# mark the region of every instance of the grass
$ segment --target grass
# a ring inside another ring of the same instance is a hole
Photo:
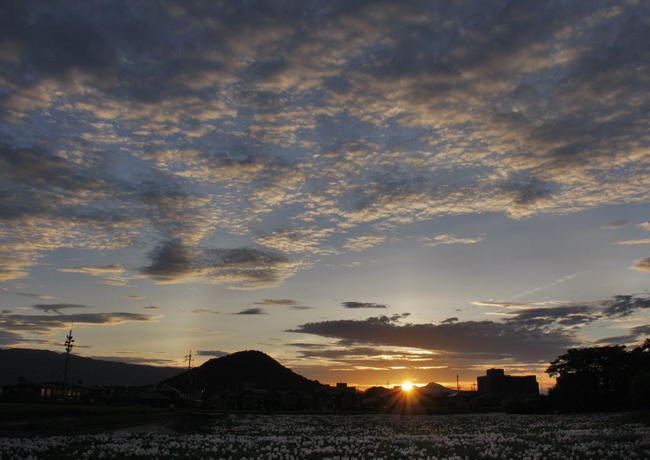
[[[170,413],[167,409],[87,405],[69,404],[41,404],[1,403],[0,408],[0,436],[37,436],[41,435],[91,433],[137,425],[164,421]]]

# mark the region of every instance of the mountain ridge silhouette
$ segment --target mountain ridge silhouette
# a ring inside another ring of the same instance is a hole
[[[245,389],[288,390],[307,392],[312,392],[327,387],[317,381],[308,379],[294,372],[263,352],[255,350],[245,350],[221,357],[211,359],[200,366],[187,371],[181,374],[167,379],[162,382],[185,392],[202,391],[205,395],[222,391],[240,391]]]
[[[142,385],[155,384],[160,381],[182,372],[183,368],[143,365],[79,356],[72,354],[70,356],[68,381],[76,383],[80,380],[86,385]],[[5,348],[0,350],[0,385],[7,385],[16,384],[19,378],[32,383],[61,382],[63,373],[65,354],[47,350],[19,348]]]

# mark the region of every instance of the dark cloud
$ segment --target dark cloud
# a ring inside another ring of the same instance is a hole
[[[5,346],[10,346],[18,344],[24,341],[22,339],[18,334],[8,331],[4,330],[0,330],[0,345]]]
[[[619,229],[625,227],[628,223],[628,221],[624,219],[619,219],[621,220],[612,221],[600,227],[601,229],[610,230],[614,230]]]
[[[298,303],[296,300],[290,299],[263,299],[259,301],[254,302],[256,303],[254,304],[261,305],[295,305]]]
[[[248,308],[250,309],[245,309],[240,311],[234,314],[241,315],[260,315],[267,314],[263,309],[259,308]]]
[[[542,182],[538,179],[533,177],[520,182],[514,182],[504,186],[505,193],[512,195],[515,206],[525,207],[532,206],[543,200],[550,199],[552,192],[550,184]]]
[[[17,296],[34,298],[41,299],[51,299],[52,297],[50,296],[42,295],[31,293],[19,291],[16,291],[3,288],[0,288],[0,294],[14,295]]]
[[[0,315],[0,325],[6,330],[13,332],[25,332],[41,334],[49,333],[54,330],[69,327],[73,324],[102,325],[114,325],[121,324],[125,322],[144,322],[157,320],[157,316],[136,313],[120,312],[113,312],[109,313],[98,313],[59,315],[34,315],[4,314]]]
[[[599,344],[612,344],[612,345],[624,343],[628,343],[634,340],[634,337],[630,335],[625,335],[623,336],[618,336],[608,337],[596,340],[594,343]]]
[[[367,308],[383,308],[381,309],[387,308],[387,306],[382,304],[372,303],[367,302],[345,301],[347,302],[342,302],[341,305],[346,308],[352,309]]]
[[[249,248],[217,249],[208,249],[189,247],[178,239],[164,241],[149,254],[150,264],[142,269],[141,274],[162,283],[171,283],[192,280],[201,280],[206,282],[223,283],[243,288],[255,288],[272,286],[287,277],[292,275],[296,263],[281,254]]]
[[[527,326],[537,327],[557,325],[564,326],[576,326],[585,325],[603,319],[624,317],[642,309],[650,308],[650,300],[647,296],[617,295],[610,299],[580,303],[572,303],[564,305],[539,306],[543,304],[532,304],[505,302],[474,302],[475,305],[501,307],[505,309],[502,313],[506,315],[505,322]]]
[[[442,321],[441,320],[441,324],[450,324],[458,321],[458,317],[451,317],[446,319]]]
[[[630,334],[634,336],[650,335],[650,324],[646,324],[646,325],[637,326],[630,329]]]
[[[147,365],[158,366],[170,366],[174,367],[177,366],[177,362],[171,359],[157,358],[153,358],[133,356],[91,356],[91,358],[101,360],[121,362],[129,364]]]
[[[196,354],[199,356],[203,356],[220,357],[226,356],[230,353],[226,352],[217,350],[197,350]]]
[[[36,304],[31,306],[33,309],[40,310],[44,312],[50,312],[55,313],[62,314],[61,310],[69,309],[90,308],[86,305],[72,304]]]
[[[458,322],[451,324],[408,324],[400,325],[395,319],[383,316],[369,318],[365,320],[339,320],[316,322],[303,324],[290,332],[306,333],[338,339],[347,344],[368,344],[388,346],[414,347],[439,352],[461,353],[474,354],[479,353],[495,357],[509,357],[524,361],[537,361],[551,359],[578,342],[569,332],[525,326],[513,323],[500,323],[489,321],[476,321]]]
[[[306,343],[302,342],[295,342],[291,343],[286,344],[294,347],[306,348],[317,349],[321,348],[325,348],[329,345],[323,344]]]
[[[378,348],[362,347],[352,347],[344,349],[323,348],[309,349],[300,351],[302,357],[309,357],[330,358],[334,359],[356,357],[362,357],[386,355],[395,355],[402,356],[404,355],[393,351]]]
[[[219,312],[215,310],[199,308],[200,309],[194,309],[193,308],[192,313],[206,313],[215,314],[219,314]]]
[[[621,336],[608,337],[594,341],[599,344],[626,344],[639,341],[643,341],[646,337],[650,335],[650,324],[633,327],[629,330],[627,335]]]
[[[572,325],[584,324],[595,321],[599,317],[595,314],[593,306],[588,305],[573,305],[569,306],[549,307],[526,309],[513,314],[505,320],[514,324],[527,326],[538,327],[550,325],[556,323],[567,326]]]
[[[627,316],[637,310],[642,309],[650,308],[650,298],[635,297],[630,295],[617,295],[611,300],[605,302],[603,312],[607,317],[622,317]]]
[[[160,307],[151,305],[152,306],[145,306],[144,309],[147,310],[160,310]]]
[[[294,305],[290,307],[290,309],[300,311],[308,310],[313,309],[313,307],[302,305]]]

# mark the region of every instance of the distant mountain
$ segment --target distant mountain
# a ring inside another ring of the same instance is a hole
[[[430,382],[430,383],[420,389],[420,391],[427,394],[431,396],[443,396],[451,394],[456,392],[456,390],[453,390],[434,382]]]
[[[238,391],[248,388],[275,390],[294,390],[308,393],[326,387],[316,381],[310,380],[288,369],[269,356],[259,351],[242,351],[219,358],[212,359],[198,367],[166,380],[165,383],[182,391],[187,392],[202,390],[208,394],[226,390]]]
[[[138,385],[153,384],[182,372],[181,368],[139,365],[81,357],[70,354],[68,381],[77,383],[80,379],[84,384],[93,385]],[[0,385],[14,384],[21,378],[36,383],[62,381],[65,354],[43,350],[10,348],[0,350]]]

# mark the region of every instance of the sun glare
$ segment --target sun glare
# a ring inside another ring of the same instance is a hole
[[[410,391],[412,390],[414,386],[412,383],[406,382],[404,383],[402,383],[401,386],[402,391]]]

